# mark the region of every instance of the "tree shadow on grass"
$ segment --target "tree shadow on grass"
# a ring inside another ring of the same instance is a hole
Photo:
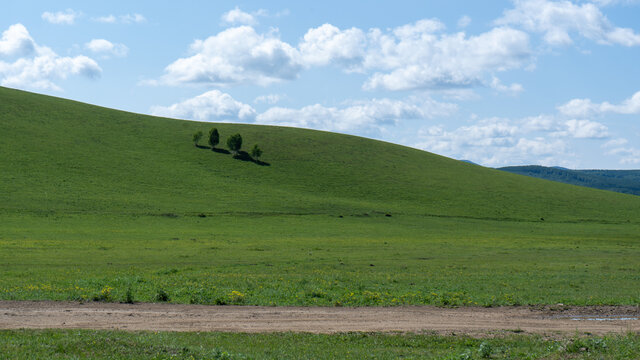
[[[228,150],[224,149],[217,148],[213,148],[212,150],[217,153],[227,154],[231,154],[230,153]]]
[[[253,158],[245,151],[239,151],[238,153],[233,156],[235,160],[236,159],[243,161],[253,162],[254,163],[261,166],[270,166],[270,164]]]
[[[240,151],[236,154],[232,158],[243,161],[252,162],[260,166],[270,166],[270,163],[265,162],[253,158],[245,151]],[[197,148],[202,149],[211,150],[214,152],[224,154],[231,154],[231,152],[225,149],[219,148],[212,148],[209,146],[200,145],[196,145]]]

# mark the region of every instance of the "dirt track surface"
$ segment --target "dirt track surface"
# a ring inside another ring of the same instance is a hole
[[[0,329],[31,329],[62,328],[174,331],[272,332],[294,331],[299,332],[328,333],[358,331],[367,332],[434,332],[442,334],[461,334],[478,335],[508,331],[544,334],[586,332],[597,334],[615,332],[640,331],[640,307],[635,306],[599,307],[567,307],[563,306],[483,308],[479,307],[443,308],[426,306],[347,308],[315,307],[206,306],[202,305],[89,303],[38,301],[0,301]]]

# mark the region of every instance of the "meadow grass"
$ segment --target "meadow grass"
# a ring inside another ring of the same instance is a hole
[[[158,290],[165,291],[170,302],[210,304],[359,306],[364,305],[385,306],[407,304],[459,305],[572,304],[636,304],[640,302],[640,249],[637,243],[640,226],[625,224],[515,222],[409,216],[387,217],[381,214],[365,216],[223,216],[166,218],[162,216],[120,217],[76,215],[43,217],[23,216],[5,217],[4,230],[0,238],[0,299],[36,299],[126,301],[128,291],[136,302],[157,301]],[[100,296],[107,288],[108,296]]]
[[[330,359],[399,359],[486,359],[630,359],[640,357],[640,336],[636,334],[601,336],[570,336],[566,338],[549,338],[533,335],[504,333],[490,338],[482,339],[463,336],[443,336],[424,334],[347,333],[328,335],[301,333],[272,333],[268,334],[139,332],[73,330],[0,330],[0,359],[74,359],[81,358],[104,359]]]

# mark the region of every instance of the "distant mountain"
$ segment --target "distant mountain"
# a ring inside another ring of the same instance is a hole
[[[499,168],[501,170],[513,173],[570,184],[600,189],[629,194],[640,195],[640,170],[574,170],[558,167],[549,167],[530,165],[528,166],[514,166]]]

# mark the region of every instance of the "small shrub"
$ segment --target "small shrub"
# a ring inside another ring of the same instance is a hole
[[[240,304],[244,303],[245,299],[245,294],[235,290],[234,290],[229,294],[230,302],[233,304]]]
[[[124,302],[128,304],[132,304],[134,303],[134,299],[132,289],[129,287],[126,292],[125,297],[125,298]]]
[[[251,151],[250,155],[257,160],[258,159],[259,159],[263,152],[259,147],[257,144],[255,144]]]
[[[113,288],[109,286],[105,286],[99,293],[93,296],[93,301],[99,301],[108,302],[112,301],[112,297],[111,292]]]
[[[219,297],[220,298],[216,298],[214,302],[215,305],[227,305],[227,301],[223,298]]]
[[[155,300],[158,302],[166,302],[170,301],[170,298],[166,291],[165,291],[162,289],[158,289],[158,290],[155,296]]]
[[[491,343],[485,341],[480,344],[480,345],[478,349],[479,356],[482,358],[490,358],[493,349]]]
[[[195,146],[198,146],[198,143],[203,136],[203,135],[202,131],[197,131],[197,132],[193,134],[193,138],[192,139],[194,143]]]

